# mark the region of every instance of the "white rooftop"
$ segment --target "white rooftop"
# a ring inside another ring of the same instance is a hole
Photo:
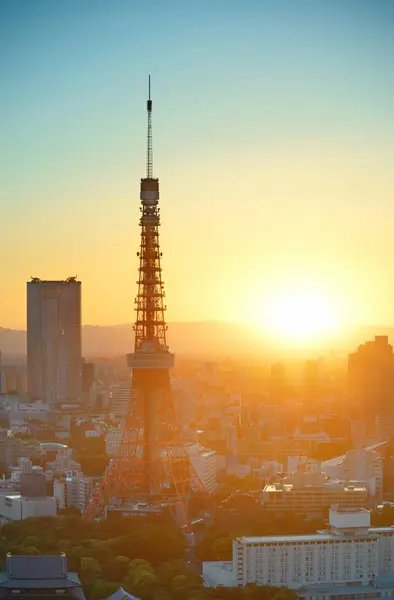
[[[236,539],[245,544],[287,543],[323,542],[328,541],[326,542],[338,540],[339,536],[328,532],[322,533],[304,535],[291,535],[250,537],[242,537]],[[378,538],[378,533],[389,532],[394,535],[394,527],[392,528],[380,528],[375,530],[372,528],[368,530],[369,537],[374,538]],[[365,539],[365,534],[360,534],[360,536],[355,535],[351,537],[347,536],[345,539],[350,540],[357,539],[357,537]]]

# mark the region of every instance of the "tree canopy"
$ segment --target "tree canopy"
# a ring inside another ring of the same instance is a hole
[[[185,558],[186,540],[172,522],[147,523],[146,519],[137,517],[119,520],[86,521],[76,514],[65,514],[55,517],[32,518],[3,525],[0,540],[0,553],[1,569],[5,567],[6,553],[34,555],[66,552],[69,570],[78,572],[88,600],[102,600],[121,587],[143,600],[295,600],[295,594],[289,590],[254,586],[242,588],[204,588],[201,576],[192,569]],[[202,560],[231,560],[232,540],[237,535],[256,535],[255,531],[276,532],[291,529],[305,530],[306,523],[302,520],[296,525],[285,519],[266,519],[261,514],[253,519],[240,520],[232,518],[215,520],[206,530],[196,547],[196,556]],[[381,519],[391,518],[386,511]],[[319,523],[315,521],[309,526],[315,528]]]

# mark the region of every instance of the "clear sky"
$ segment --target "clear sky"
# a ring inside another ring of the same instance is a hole
[[[394,2],[390,0],[201,0],[196,2],[164,0],[1,0],[0,7],[0,243],[2,283],[0,290],[0,327],[25,327],[25,283],[30,277],[61,278],[76,274],[83,282],[83,321],[92,324],[113,324],[133,321],[137,274],[139,179],[144,176],[147,76],[153,75],[154,174],[160,178],[163,264],[170,320],[216,319],[263,322],[266,307],[287,294],[287,289],[310,289],[330,299],[345,318],[372,323],[394,323]]]

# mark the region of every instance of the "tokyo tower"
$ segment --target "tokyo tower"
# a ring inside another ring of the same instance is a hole
[[[109,464],[102,484],[90,502],[84,516],[91,519],[101,515],[106,506],[129,506],[154,504],[173,509],[184,526],[188,524],[187,501],[193,491],[205,492],[203,485],[195,473],[186,450],[181,441],[176,422],[170,383],[169,369],[174,365],[174,354],[170,353],[167,341],[167,327],[165,319],[164,284],[162,279],[161,256],[159,241],[160,213],[159,204],[159,180],[153,177],[152,144],[152,105],[149,76],[149,98],[147,102],[147,116],[148,120],[147,139],[146,177],[141,179],[140,196],[141,201],[139,225],[141,229],[139,256],[138,292],[135,301],[136,318],[134,327],[135,333],[134,352],[127,355],[128,364],[132,370],[131,396],[121,442],[116,456]]]

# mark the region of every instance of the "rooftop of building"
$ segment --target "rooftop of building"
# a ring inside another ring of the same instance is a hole
[[[203,571],[204,585],[208,587],[217,587],[218,583],[217,578],[223,581],[223,575],[224,577],[224,586],[229,585],[232,587],[236,585],[235,574],[233,570],[233,565],[232,561],[209,561],[207,562],[203,562]]]
[[[32,277],[30,282],[28,282],[29,285],[34,284],[58,285],[60,284],[64,285],[65,284],[80,284],[81,282],[77,280],[77,276],[71,276],[64,280],[42,280],[38,277]]]
[[[233,562],[231,561],[204,561],[203,564],[208,564],[216,567],[222,569],[220,570],[228,571],[232,571],[233,567]]]
[[[388,443],[387,439],[386,441],[380,441],[371,445],[365,446],[365,448],[364,449],[368,451],[375,450],[384,446],[388,444]]]
[[[200,456],[203,457],[208,457],[217,455],[215,450],[207,449],[202,449],[201,452]]]
[[[371,539],[377,539],[380,535],[385,533],[394,535],[394,526],[389,527],[369,528],[367,533],[362,533],[350,536],[343,536],[325,531],[316,534],[294,535],[262,536],[258,537],[246,536],[237,538],[237,541],[246,544],[258,544],[258,545],[270,543],[274,544],[287,543],[327,542],[334,541],[347,540],[352,541],[358,539],[365,539],[367,537]]]
[[[328,492],[331,492],[340,490],[346,492],[367,492],[367,487],[363,482],[355,481],[327,480],[320,484],[315,485],[312,483],[306,483],[303,485],[297,485],[291,481],[287,481],[285,477],[285,479],[274,482],[265,486],[264,491],[267,492],[276,492],[280,493],[296,491],[306,491],[304,490],[312,491],[318,489],[323,489]]]
[[[322,462],[322,466],[323,472],[326,467],[335,467],[340,465],[343,463],[347,456],[364,453],[372,453],[387,444],[387,441],[383,441],[367,446],[363,448],[353,449],[344,454],[337,456]]]
[[[67,447],[67,445],[57,442],[40,442],[40,446],[42,449],[51,450],[55,450],[66,449]]]
[[[106,600],[139,600],[137,597],[127,592],[121,587],[119,589],[111,595],[106,598]]]
[[[13,556],[8,553],[6,561],[6,572],[0,572],[0,587],[7,588],[55,588],[59,587],[66,588],[81,586],[81,583],[77,574],[72,572],[69,573],[67,567],[67,560],[65,555],[31,556],[23,556],[25,555]]]
[[[166,502],[144,502],[143,501],[130,504],[126,505],[108,504],[108,510],[112,512],[116,512],[136,514],[141,513],[157,513],[163,511],[166,507],[170,506],[174,503],[170,501]]]
[[[344,514],[370,514],[370,510],[365,508],[361,508],[355,507],[357,508],[334,506],[331,506],[330,511],[335,513]]]

